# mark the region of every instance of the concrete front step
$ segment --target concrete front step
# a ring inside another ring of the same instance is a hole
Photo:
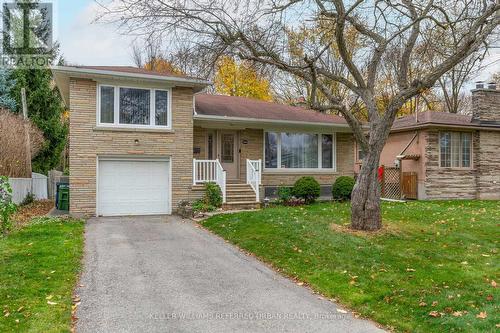
[[[256,198],[256,196],[254,192],[250,193],[238,194],[227,194],[227,196],[226,196],[228,201],[246,201],[255,200]]]
[[[226,189],[226,193],[228,194],[241,195],[247,194],[248,195],[255,195],[255,193],[251,188],[250,190],[246,189],[237,189],[239,190],[231,189]]]
[[[252,201],[233,201],[231,202],[229,201],[224,204],[223,205],[223,210],[232,210],[253,209],[259,209],[260,207],[260,203],[259,203],[254,200]]]

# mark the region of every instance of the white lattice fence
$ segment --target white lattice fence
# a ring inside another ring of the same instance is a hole
[[[381,187],[382,187],[382,197],[390,199],[401,199],[401,189],[400,168],[391,168],[385,167],[384,170]]]

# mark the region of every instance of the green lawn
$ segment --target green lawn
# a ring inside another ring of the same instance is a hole
[[[498,247],[500,219],[500,201],[464,201],[430,202],[421,201],[404,203],[383,203],[384,230],[376,234],[349,233],[345,227],[349,223],[350,209],[349,204],[327,203],[316,204],[308,207],[282,207],[270,208],[259,211],[215,216],[201,223],[207,228],[271,264],[285,274],[305,282],[328,297],[335,298],[349,308],[394,330],[404,332],[498,332],[500,326],[499,307],[500,294],[494,285],[500,282],[500,267],[498,259]]]
[[[71,328],[71,318],[72,294],[80,268],[83,245],[83,222],[76,220],[61,220],[53,218],[38,218],[21,230],[16,231],[4,238],[0,238],[0,332],[69,332]]]

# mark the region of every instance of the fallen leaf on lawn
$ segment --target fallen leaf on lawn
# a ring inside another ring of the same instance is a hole
[[[420,302],[419,305],[420,307],[424,307],[427,306],[427,303],[423,302]]]
[[[24,309],[24,306],[22,306],[18,308],[17,311],[18,312],[19,312]]]
[[[431,311],[429,314],[429,316],[434,317],[434,318],[441,317],[441,314],[439,312],[435,311]]]
[[[434,306],[438,305],[438,301],[433,301],[431,305],[432,307],[436,307]]]
[[[8,312],[7,311],[4,315],[4,317],[6,317],[10,316],[10,313]]]
[[[495,288],[497,287],[497,283],[493,280],[491,282],[491,286]]]
[[[493,295],[488,295],[486,298],[486,300],[491,301],[493,300]]]
[[[55,270],[53,271],[49,272],[52,274],[56,272]]]
[[[335,310],[340,313],[347,314],[348,312],[344,310],[340,309]]]
[[[47,300],[47,304],[52,305],[56,305],[59,303],[48,301]]]
[[[459,317],[463,316],[463,312],[461,311],[456,311],[451,314],[455,317]]]
[[[18,323],[20,322],[19,319],[16,319],[15,322]]]
[[[415,272],[416,270],[412,268],[407,268],[406,271],[409,272]]]
[[[48,300],[49,300],[53,298],[53,295],[50,295],[45,298]]]
[[[447,313],[452,313],[453,311],[454,310],[450,307],[447,307],[443,310]]]
[[[484,319],[487,318],[487,313],[485,312],[480,312],[477,316],[476,314],[476,318],[480,319]]]

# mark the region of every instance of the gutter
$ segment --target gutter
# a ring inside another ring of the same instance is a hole
[[[316,126],[321,127],[331,127],[350,128],[348,124],[329,123],[311,122],[298,121],[269,119],[255,118],[233,117],[223,116],[209,115],[205,115],[195,114],[193,117],[194,120],[220,121],[226,122],[231,121],[237,123],[260,123],[265,124],[296,125]]]
[[[477,125],[473,124],[467,125],[442,124],[437,123],[425,123],[425,124],[413,126],[404,127],[395,129],[391,129],[390,133],[405,132],[405,131],[422,129],[431,128],[444,128],[465,129],[480,129],[485,130],[500,131],[500,126],[493,126]]]
[[[65,66],[52,66],[51,69],[54,72],[58,72],[63,73],[68,75],[72,74],[83,75],[96,75],[111,76],[128,78],[135,79],[140,79],[156,81],[173,81],[182,83],[207,86],[212,84],[210,81],[199,79],[178,77],[174,76],[168,76],[154,75],[134,73],[130,73],[117,71],[101,70],[94,69],[80,68]]]

